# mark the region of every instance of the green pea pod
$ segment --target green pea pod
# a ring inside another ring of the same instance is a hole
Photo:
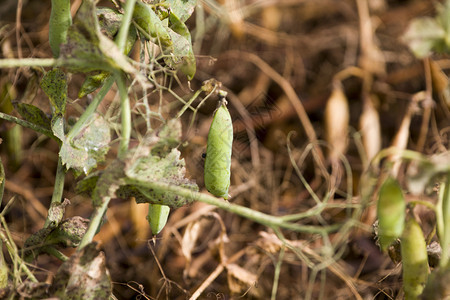
[[[420,226],[411,213],[406,222],[404,231],[401,238],[401,249],[403,269],[403,287],[405,294],[405,300],[414,299],[418,299],[419,295],[421,295],[427,280],[429,270],[426,244],[424,236]]]
[[[78,98],[81,98],[93,92],[101,86],[104,85],[103,84],[110,75],[110,73],[106,71],[98,71],[97,73],[87,76],[80,89],[78,94]],[[131,24],[126,41],[124,52],[127,56],[128,55],[135,43],[137,39],[137,33],[135,27]]]
[[[151,37],[159,40],[162,46],[166,48],[171,47],[173,43],[169,34],[166,28],[161,21],[155,12],[151,8],[149,5],[145,4],[140,1],[136,1],[133,13],[133,18],[136,23]]]
[[[380,245],[382,250],[385,251],[391,243],[401,236],[404,227],[405,213],[406,206],[402,190],[398,182],[394,178],[388,177],[382,185],[379,192],[379,196],[377,204],[377,212],[379,229],[378,234]]]
[[[218,197],[223,197],[225,200],[228,199],[228,192],[230,184],[230,173],[233,137],[233,130],[231,117],[227,108],[223,101],[215,112],[208,135],[206,156],[204,174],[205,186],[210,193]]]
[[[49,23],[49,42],[53,55],[55,58],[59,57],[60,49],[60,45],[66,42],[68,29],[72,23],[72,20],[70,12],[70,0],[51,0],[51,11]]]
[[[160,233],[166,224],[167,222],[170,210],[170,207],[165,205],[153,204],[149,204],[149,209],[147,219],[150,224],[151,229],[153,235],[156,235]]]

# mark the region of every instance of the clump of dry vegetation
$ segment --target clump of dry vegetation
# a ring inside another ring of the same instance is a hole
[[[118,36],[126,15],[126,1],[101,1],[95,6],[115,8],[121,12],[119,21],[101,14],[100,24],[115,24],[116,32],[83,52],[74,37],[91,41],[96,32],[73,31],[53,61],[49,39],[50,2],[7,0],[0,8],[0,124],[3,197],[0,216],[3,257],[0,261],[0,295],[11,298],[72,297],[131,299],[391,299],[406,295],[417,300],[420,294],[438,299],[448,295],[450,224],[450,162],[449,141],[450,113],[448,37],[450,3],[422,1],[352,0],[289,1],[246,1],[224,0],[137,2],[150,7],[162,24],[179,35],[147,34],[135,15],[129,23],[136,31],[126,60]],[[203,173],[207,137],[219,90],[226,93],[233,126],[230,197],[226,202],[209,195],[204,186]],[[157,236],[152,234],[147,218],[149,206],[164,204],[172,207],[166,226]],[[79,93],[87,77],[104,72],[103,89]],[[91,104],[99,103],[79,132],[71,132]],[[75,27],[88,26],[74,16],[84,1],[76,0],[69,4]],[[408,269],[408,258],[423,257],[419,269]],[[402,257],[409,274],[420,272],[423,278],[402,275]],[[402,245],[423,250],[420,254],[401,249]],[[71,295],[71,288],[84,280],[86,284]],[[91,60],[81,52],[100,56],[102,61]],[[19,126],[20,120],[29,120],[32,125]],[[395,210],[399,218],[386,222]]]

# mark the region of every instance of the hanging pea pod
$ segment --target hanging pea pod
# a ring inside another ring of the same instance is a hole
[[[405,300],[416,299],[421,295],[425,285],[426,284],[429,271],[427,250],[424,236],[420,226],[415,219],[412,213],[410,213],[406,222],[404,231],[401,238],[401,249],[403,269],[403,287],[405,294]]]
[[[51,3],[52,3],[49,24],[49,41],[52,52],[55,58],[59,57],[60,51],[60,45],[66,42],[67,38],[67,33],[68,29],[72,22],[70,11],[70,0],[52,0]]]
[[[219,107],[215,112],[208,136],[207,145],[204,174],[205,186],[210,193],[218,197],[223,197],[225,200],[228,199],[228,192],[230,184],[230,174],[233,134],[232,119],[226,106],[226,102],[223,98]]]
[[[165,205],[153,204],[149,204],[149,209],[147,219],[150,224],[151,229],[153,235],[156,235],[160,233],[166,224],[167,222],[170,210],[170,207]]]
[[[377,204],[377,213],[379,230],[378,233],[379,240],[382,250],[385,251],[389,245],[401,235],[404,227],[405,213],[405,209],[406,207],[404,197],[400,186],[394,178],[388,177],[382,185],[379,192],[379,196]]]

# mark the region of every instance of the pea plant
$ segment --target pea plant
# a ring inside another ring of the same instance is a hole
[[[138,0],[129,0],[123,3],[112,1],[115,9],[98,7],[95,0],[84,0],[72,21],[69,0],[52,0],[52,9],[49,24],[49,41],[53,58],[0,59],[0,68],[31,67],[41,74],[40,87],[48,97],[51,108],[50,116],[36,106],[26,103],[14,103],[15,109],[22,118],[1,112],[0,118],[31,129],[56,141],[59,146],[58,161],[52,198],[44,227],[27,238],[23,249],[19,252],[8,230],[5,218],[12,201],[8,201],[0,216],[3,229],[0,233],[0,238],[7,248],[14,268],[14,284],[10,285],[9,272],[3,260],[0,261],[0,288],[9,288],[11,300],[19,290],[25,290],[33,298],[57,297],[67,299],[108,299],[112,294],[112,284],[106,268],[105,257],[93,241],[95,234],[101,229],[110,199],[118,197],[149,205],[148,219],[153,235],[159,234],[166,223],[170,210],[195,201],[201,201],[252,220],[273,229],[282,240],[281,229],[316,234],[325,237],[331,232],[339,230],[344,224],[322,225],[301,225],[296,221],[316,214],[325,208],[326,202],[306,213],[277,217],[224,201],[229,195],[232,133],[231,118],[224,104],[218,108],[210,133],[216,137],[208,138],[207,162],[205,178],[208,189],[214,196],[199,192],[197,184],[186,177],[185,162],[177,148],[181,142],[182,130],[180,116],[192,109],[194,119],[197,111],[191,104],[204,93],[200,106],[209,96],[217,94],[225,104],[225,94],[215,80],[209,80],[187,100],[172,91],[171,86],[180,82],[179,74],[191,80],[196,74],[196,59],[193,52],[190,31],[185,24],[197,4],[195,0],[167,0],[152,4]],[[64,213],[69,201],[63,198],[64,180],[68,172],[73,172],[79,179],[76,188],[77,192],[87,194],[92,201],[93,212],[89,219],[76,216],[64,219]],[[88,95],[90,102],[75,121],[67,117],[66,107],[71,104],[68,98],[69,79],[74,72],[86,75],[78,94],[79,99]],[[52,283],[39,282],[27,265],[42,254],[49,254],[63,261]],[[164,115],[160,107],[155,111],[148,102],[148,95],[165,91],[184,104],[174,117]],[[115,83],[118,93],[118,103],[103,114],[97,109]],[[131,60],[128,55],[134,46],[140,49],[139,61]],[[60,248],[75,247],[77,251],[69,257],[60,252]],[[0,173],[2,199],[5,180],[3,166]],[[216,153],[227,156],[227,162],[217,161]],[[106,155],[117,150],[116,158],[106,160]],[[141,140],[138,146],[131,146],[131,137]],[[118,139],[117,148],[112,149]],[[352,218],[347,225],[353,224]]]
[[[440,153],[428,156],[412,151],[400,149],[394,146],[381,151],[373,160],[366,179],[371,178],[366,183],[379,181],[380,187],[376,190],[376,184],[368,184],[369,188],[366,192],[366,196],[373,194],[377,195],[377,221],[374,225],[378,242],[382,250],[388,253],[394,263],[402,262],[403,291],[405,299],[443,299],[449,297],[448,284],[450,272],[450,154],[448,150]],[[423,59],[425,67],[429,68],[434,86],[441,101],[448,103],[448,79],[436,64],[431,61],[430,56],[433,52],[438,53],[448,53],[450,48],[448,37],[450,30],[449,24],[450,2],[446,0],[445,4],[437,4],[438,15],[434,18],[418,18],[411,23],[404,37],[416,57]],[[414,209],[417,205],[433,211],[435,218],[435,224],[433,230],[425,237],[419,218]],[[400,161],[409,162],[404,181],[406,189],[404,190],[398,179],[399,175],[399,163]],[[433,195],[437,195],[437,203],[421,200],[419,195]],[[382,159],[387,160],[380,172],[377,167]],[[405,193],[414,196],[413,200],[406,202]]]

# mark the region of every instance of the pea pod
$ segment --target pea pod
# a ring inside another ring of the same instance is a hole
[[[160,233],[166,224],[167,222],[170,210],[170,207],[165,205],[153,204],[149,204],[149,209],[147,219],[150,224],[151,229],[153,235],[156,235]]]
[[[230,184],[230,175],[233,134],[232,120],[224,101],[222,101],[219,107],[215,112],[208,136],[204,174],[205,186],[210,193],[218,197],[223,197],[224,199],[228,199],[228,192]]]
[[[403,287],[405,294],[405,299],[418,299],[419,295],[421,295],[427,280],[429,270],[426,244],[424,236],[420,226],[411,213],[406,222],[404,231],[401,238],[401,249],[403,269],[402,273],[403,275]]]
[[[53,55],[55,58],[59,57],[60,49],[60,45],[66,42],[68,29],[72,22],[70,11],[70,0],[51,0],[51,11],[49,23],[49,42]]]
[[[393,178],[389,176],[382,185],[379,192],[379,196],[377,204],[378,228],[378,234],[380,245],[382,250],[385,251],[392,242],[401,236],[404,227],[405,213],[405,209],[406,207],[404,197],[399,183]]]

